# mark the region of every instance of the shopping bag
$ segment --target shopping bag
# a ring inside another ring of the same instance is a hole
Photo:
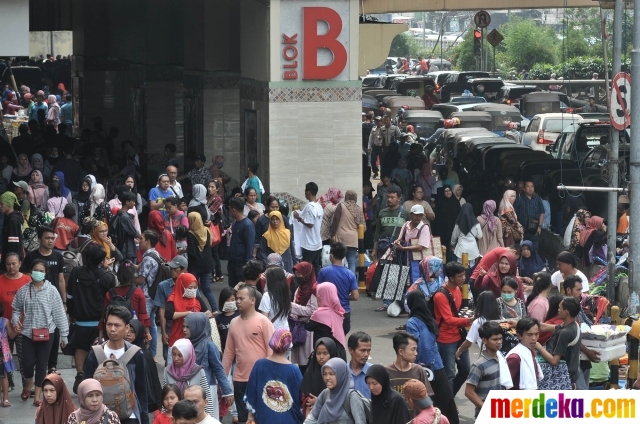
[[[383,298],[381,299],[396,301],[402,300],[405,289],[410,283],[411,270],[410,266],[393,263],[384,265],[380,281],[380,283],[376,292],[376,298]]]

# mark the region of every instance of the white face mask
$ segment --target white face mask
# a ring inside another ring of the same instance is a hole
[[[183,295],[184,298],[194,298],[196,297],[197,289],[198,288],[186,288]]]
[[[232,302],[225,302],[222,311],[225,312],[230,312],[235,311],[237,310],[237,306],[235,301],[230,301]]]

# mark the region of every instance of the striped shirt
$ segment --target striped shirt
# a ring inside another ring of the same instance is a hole
[[[60,331],[60,337],[66,337],[69,333],[69,327],[62,301],[59,292],[49,281],[45,281],[43,286],[37,291],[32,281],[25,285],[18,290],[12,302],[13,311],[12,316],[12,324],[16,326],[24,314],[24,319],[21,332],[23,336],[31,338],[33,328],[48,328],[50,333],[54,332],[57,327]]]
[[[524,228],[526,232],[532,233],[526,229],[528,229],[528,219],[531,218],[538,220],[541,214],[545,214],[544,206],[540,197],[534,194],[530,199],[523,193],[517,197],[513,205],[519,222]],[[542,226],[544,222],[540,222],[539,225]]]
[[[472,365],[466,383],[475,386],[475,392],[482,401],[484,401],[491,390],[501,390],[502,388],[500,384],[500,367],[497,358],[492,358],[487,355],[486,352],[482,352],[477,360]],[[480,409],[476,407],[476,417]]]

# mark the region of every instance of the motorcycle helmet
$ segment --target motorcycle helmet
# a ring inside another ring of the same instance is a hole
[[[452,118],[453,121],[455,126],[459,126],[461,122],[459,118],[457,117]]]
[[[445,119],[444,122],[444,127],[445,129],[452,128],[455,126],[454,120],[452,119]]]

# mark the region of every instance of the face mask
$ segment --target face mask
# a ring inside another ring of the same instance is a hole
[[[186,288],[184,293],[183,296],[185,298],[196,298],[197,288]]]
[[[298,286],[302,286],[306,283],[303,277],[295,277],[296,281],[298,285]]]
[[[43,272],[37,271],[33,271],[31,272],[32,280],[38,282],[44,281],[45,277],[45,273]]]
[[[236,311],[237,309],[237,307],[236,302],[232,301],[230,302],[225,302],[222,311],[225,312],[229,312]]]
[[[512,294],[502,293],[501,295],[502,299],[506,301],[510,301],[514,299],[515,295],[516,294],[510,293]]]
[[[58,157],[57,153],[56,155],[50,155],[51,158],[55,158],[54,159]]]

